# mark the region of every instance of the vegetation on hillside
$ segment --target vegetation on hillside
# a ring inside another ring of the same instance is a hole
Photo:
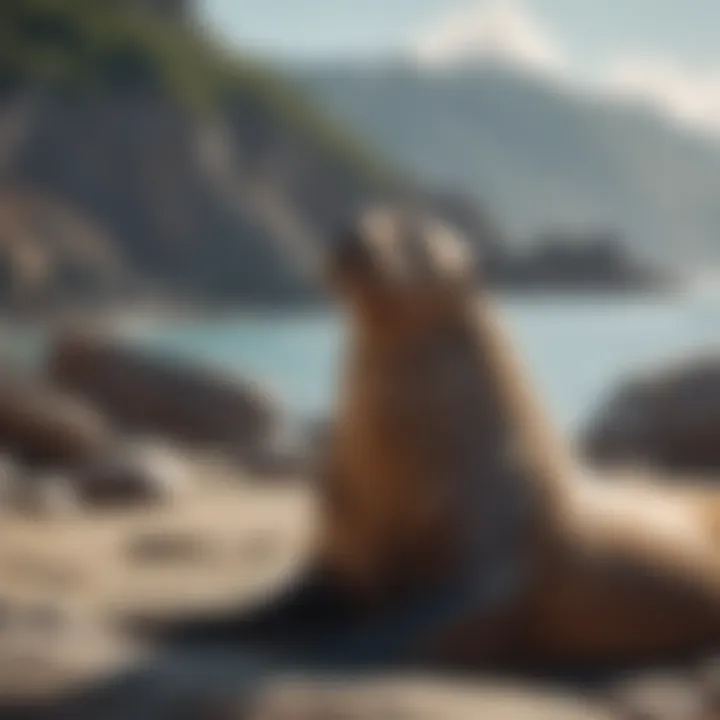
[[[143,91],[162,94],[196,112],[218,111],[238,97],[251,97],[253,103],[265,109],[280,122],[305,136],[309,142],[346,163],[375,183],[392,183],[391,174],[380,160],[316,111],[304,97],[272,70],[243,55],[221,51],[214,42],[189,23],[177,23],[148,11],[143,12],[111,0],[1,0],[0,5],[0,83],[6,88],[28,83],[62,87],[69,90],[106,92]]]

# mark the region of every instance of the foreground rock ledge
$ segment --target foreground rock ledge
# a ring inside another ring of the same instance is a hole
[[[66,330],[56,334],[50,345],[48,361],[48,376],[59,386],[92,402],[129,431],[156,435],[194,444],[220,447],[238,456],[255,453],[270,442],[278,428],[280,417],[277,403],[268,392],[253,383],[242,378],[176,361],[167,361],[132,347],[115,337]]]

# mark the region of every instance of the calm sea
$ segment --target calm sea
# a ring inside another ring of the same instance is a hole
[[[665,299],[579,298],[501,298],[500,306],[529,370],[560,424],[571,431],[577,427],[625,373],[693,352],[715,350],[720,357],[720,295],[693,295]],[[258,315],[214,322],[173,323],[160,328],[140,325],[134,331],[140,341],[159,352],[200,360],[254,377],[275,389],[293,416],[301,419],[322,415],[328,408],[335,384],[342,344],[343,324],[338,316],[329,314]]]

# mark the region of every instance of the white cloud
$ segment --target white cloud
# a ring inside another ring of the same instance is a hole
[[[622,58],[609,63],[604,71],[601,86],[607,92],[615,96],[640,99],[651,102],[660,110],[675,119],[691,126],[720,133],[720,67],[691,68],[670,57],[634,57]]]
[[[540,22],[526,7],[516,0],[482,0],[449,14],[422,32],[414,44],[414,54],[418,61],[425,65],[442,66],[474,59],[487,59],[498,60],[529,69],[547,72],[558,72],[565,64],[564,52]]]
[[[563,44],[530,9],[528,0],[475,0],[475,2],[450,12],[429,26],[414,39],[412,54],[423,66],[438,67],[451,66],[474,60],[500,61],[522,69],[545,75],[567,86],[568,81],[577,91],[597,93],[617,100],[650,102],[664,115],[688,127],[720,135],[720,65],[694,68],[669,55],[609,57],[601,66],[594,78],[582,71],[573,61]]]

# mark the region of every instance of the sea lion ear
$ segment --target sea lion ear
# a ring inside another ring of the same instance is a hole
[[[433,231],[435,236],[431,244],[435,267],[441,277],[453,282],[463,283],[472,281],[477,275],[479,263],[475,253],[468,240],[460,233],[453,228],[443,225],[438,225]]]

